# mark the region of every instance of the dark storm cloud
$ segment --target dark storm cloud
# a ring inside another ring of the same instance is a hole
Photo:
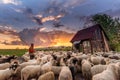
[[[31,29],[25,28],[27,29],[23,29],[23,31],[19,32],[20,40],[21,38],[22,42],[26,44],[27,45],[33,42],[34,42],[34,38],[38,31],[38,29]]]
[[[63,23],[62,25],[61,22],[54,22],[53,25],[53,27],[58,28],[64,27]]]
[[[29,14],[33,14],[33,10],[30,8],[26,8],[25,11],[25,13]]]

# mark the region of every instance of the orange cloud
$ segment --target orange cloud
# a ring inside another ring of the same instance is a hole
[[[11,49],[15,48],[13,49],[18,48],[27,48],[30,43],[34,43],[36,47],[43,47],[58,46],[71,46],[72,44],[71,45],[70,41],[74,35],[74,33],[69,33],[64,31],[60,31],[56,30],[47,32],[43,30],[47,29],[43,27],[44,28],[36,29],[25,29],[22,31],[18,33],[13,31],[6,30],[2,31],[0,29],[0,48],[3,49],[9,48]]]

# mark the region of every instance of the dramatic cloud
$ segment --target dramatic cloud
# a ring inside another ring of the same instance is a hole
[[[39,28],[40,33],[41,31],[45,31],[47,29],[44,27],[40,27],[42,28]]]
[[[0,30],[0,44],[11,45],[22,45],[21,38],[20,40],[19,36],[17,32],[11,28],[9,30],[9,27],[1,27]]]
[[[60,14],[56,16],[48,16],[44,17],[41,15],[35,15],[37,16],[33,17],[33,21],[37,22],[40,26],[41,25],[46,22],[49,21],[57,21],[61,18],[64,17],[64,14]]]
[[[20,37],[20,38],[22,41],[23,42],[28,45],[28,44],[33,43],[37,46],[46,46],[44,47],[49,46],[56,46],[54,45],[59,46],[65,45],[64,46],[66,45],[67,46],[71,45],[69,41],[70,41],[74,34],[73,33],[69,33],[64,31],[55,31],[57,30],[53,31],[45,32],[46,31],[41,31],[39,30],[44,30],[44,28],[39,28],[35,29],[25,29],[19,33]]]
[[[63,3],[64,7],[69,8],[69,7],[73,8],[77,6],[86,1],[88,0],[66,0],[64,4]]]
[[[8,4],[19,5],[21,4],[20,0],[2,0],[3,5],[4,4]]]
[[[62,1],[58,0],[53,0],[53,2],[52,0],[46,9],[46,12],[50,13],[54,13],[54,14],[58,13],[62,13],[67,14],[70,12],[70,9],[75,7],[81,4],[87,0],[64,0],[66,1],[62,0],[64,1],[60,0]]]
[[[19,32],[17,32],[12,29],[9,30],[5,28],[0,29],[0,46],[1,44],[8,45],[30,45],[32,43],[36,44],[34,45],[37,46],[45,47],[54,46],[69,46],[71,45],[70,41],[71,39],[74,35],[74,33],[70,33],[63,31],[58,30],[50,31],[46,31],[48,32],[44,31],[47,29],[44,27],[39,28],[29,29],[27,28]]]

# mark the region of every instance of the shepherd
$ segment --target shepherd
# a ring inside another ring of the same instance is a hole
[[[34,49],[34,44],[32,42],[31,45],[29,49],[29,51],[30,59],[34,59],[35,55],[34,54],[35,50]]]

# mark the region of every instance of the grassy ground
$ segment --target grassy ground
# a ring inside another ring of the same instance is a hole
[[[26,49],[0,49],[0,55],[12,55],[23,56],[21,55],[25,54],[25,52],[29,51]],[[70,51],[71,49],[71,47],[53,47],[51,48],[42,48],[34,49],[37,51]]]
[[[0,49],[0,55],[15,55],[20,56],[24,54],[26,51],[27,53],[27,49]]]

